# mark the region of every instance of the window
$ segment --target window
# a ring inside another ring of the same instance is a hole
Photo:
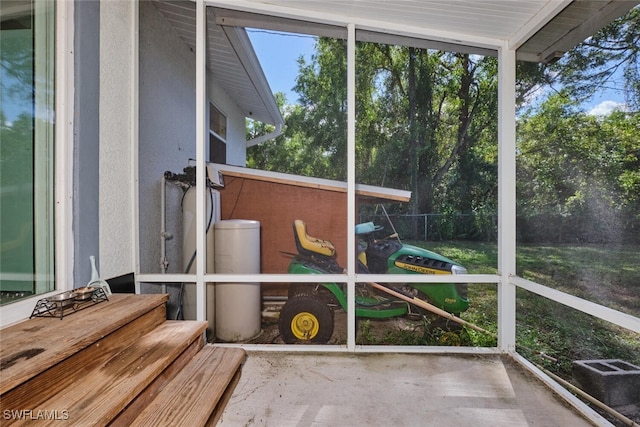
[[[0,78],[1,84],[0,101],[0,206],[0,303],[4,305],[23,298],[51,291],[55,288],[54,277],[54,68],[55,45],[54,32],[54,3],[46,1],[16,1],[1,3],[0,8],[1,23],[0,28]]]
[[[227,117],[211,103],[210,104],[209,112],[210,120],[209,129],[210,133],[209,160],[214,163],[226,164],[227,160],[226,155]]]

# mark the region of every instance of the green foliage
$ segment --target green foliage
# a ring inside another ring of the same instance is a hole
[[[634,364],[640,364],[640,337],[636,334],[522,289],[516,289],[516,336],[517,350],[527,358],[566,378],[571,377],[571,364],[573,360],[618,358]],[[640,267],[637,262],[638,247],[558,246],[519,246],[517,256],[518,274],[551,287],[637,316],[640,312]],[[453,345],[493,347],[497,344],[493,336],[466,327],[458,336],[458,341],[452,340],[449,332],[433,326],[429,320],[415,323],[414,328],[391,328],[381,331],[375,320],[360,320],[356,343],[374,345]],[[495,244],[457,241],[436,243],[410,242],[442,254],[461,263],[473,274],[494,274],[497,270],[497,249]],[[497,333],[497,284],[471,284],[469,288],[470,308],[460,316],[465,320],[488,330]]]
[[[496,237],[497,183],[497,63],[496,58],[391,45],[358,42],[356,52],[356,180],[360,183],[409,190],[413,193],[409,206],[396,205],[390,208],[391,213],[442,214],[438,230],[443,237],[492,241]],[[624,69],[627,92],[637,102],[640,84],[638,56],[640,8],[634,8],[626,17],[620,18],[551,65],[518,62],[516,96],[521,108],[517,124],[518,164],[517,174],[519,227],[522,241],[599,242],[640,239],[640,126],[638,113],[617,112],[605,117],[592,117],[579,110],[579,101],[605,85],[616,69]],[[247,150],[249,167],[341,180],[346,180],[347,131],[346,43],[342,40],[319,38],[311,61],[299,60],[299,75],[294,89],[300,94],[300,104],[286,106],[283,97],[279,101],[286,123],[284,134],[275,140]],[[531,95],[555,85],[561,88],[530,108]],[[405,235],[420,236],[419,221],[407,221]],[[269,129],[250,128],[250,135],[263,134]],[[461,214],[470,215],[474,221],[458,223]]]
[[[410,327],[411,323],[407,322],[408,327],[400,328],[382,328],[377,324],[382,322],[368,319],[360,320],[356,340],[357,345],[383,345],[406,346],[484,346],[495,347],[496,343],[493,338],[469,328],[465,328],[453,330],[436,326],[433,318],[423,318],[423,320],[413,322],[413,327]]]
[[[366,319],[359,321],[360,326],[357,334],[356,343],[360,345],[428,345],[424,337],[421,333],[417,333],[418,329],[422,329],[419,324],[414,329],[385,329],[380,335],[374,332],[375,320]]]
[[[295,88],[300,95],[300,105],[292,109],[287,117],[287,126],[290,132],[303,140],[312,155],[306,158],[312,168],[315,160],[318,166],[313,175],[331,179],[346,180],[347,97],[346,83],[346,42],[342,40],[320,38],[316,44],[316,53],[312,57],[312,62],[307,65],[302,57],[299,61],[300,71]]]
[[[527,234],[523,238],[535,241],[543,238],[556,241],[582,241],[593,242],[631,240],[637,238],[638,214],[640,207],[640,141],[637,136],[640,132],[639,114],[616,112],[601,118],[588,115],[577,110],[576,104],[563,92],[552,96],[540,105],[537,111],[523,115],[518,122],[518,209],[525,225],[528,218],[542,217],[547,229],[565,217],[571,218],[556,229],[564,236],[531,236]]]
[[[530,359],[565,377],[570,377],[572,360],[619,358],[634,364],[640,364],[640,338],[637,333],[617,327],[593,317],[522,289],[517,289],[516,305],[516,336],[518,351]],[[639,246],[531,246],[518,246],[517,255],[517,272],[520,276],[568,293],[636,316],[640,315],[640,266],[637,261]],[[491,274],[497,271],[497,249],[495,244],[457,241],[433,243],[413,242],[455,260],[465,266],[470,273]],[[495,285],[474,284],[469,287],[471,306],[462,316],[465,320],[493,331],[497,321],[497,300]],[[472,345],[481,345],[487,336],[468,330]],[[557,359],[557,363],[541,356],[540,352]]]
[[[359,43],[357,48],[356,97],[356,161],[358,182],[413,190],[412,208],[414,212],[430,212],[451,204],[453,210],[466,211],[485,205],[488,195],[495,195],[497,112],[496,59],[370,43]],[[287,128],[285,135],[287,142],[280,141],[258,154],[256,149],[250,152],[251,165],[264,165],[267,157],[275,162],[280,170],[342,180],[346,179],[346,52],[344,41],[320,38],[310,64],[300,59],[300,71],[295,88],[300,94],[300,104],[285,110]],[[275,151],[289,156],[293,160],[287,161]]]
[[[577,99],[584,99],[603,87],[610,86],[612,81],[620,70],[624,80],[624,87],[628,105],[636,111],[640,110],[640,7],[635,7],[628,14],[617,19],[597,33],[570,51],[557,63],[552,66],[549,70],[556,80],[571,92],[573,97]]]

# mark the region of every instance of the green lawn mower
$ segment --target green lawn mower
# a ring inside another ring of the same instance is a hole
[[[357,318],[383,319],[402,316],[417,318],[438,313],[441,319],[453,318],[468,308],[467,283],[445,283],[363,284],[357,283],[356,287],[355,314]],[[356,265],[358,273],[385,274],[419,274],[438,275],[467,274],[465,268],[445,257],[425,249],[402,243],[396,233],[381,237],[384,228],[369,222],[356,225],[355,230],[358,241],[358,251]],[[291,283],[289,290],[289,296],[280,313],[279,330],[284,343],[309,343],[322,344],[327,343],[333,334],[334,324],[333,308],[339,307],[348,312],[346,284],[340,283]],[[306,224],[299,219],[293,223],[294,236],[298,253],[293,256],[288,268],[289,274],[342,274],[345,270],[336,262],[336,252],[332,242],[308,236]]]

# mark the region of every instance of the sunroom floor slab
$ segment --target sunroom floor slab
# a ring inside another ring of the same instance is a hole
[[[591,426],[592,424],[509,357],[496,355],[483,356],[381,353],[374,354],[250,352],[242,370],[242,376],[219,422],[219,426],[376,426],[538,426]]]

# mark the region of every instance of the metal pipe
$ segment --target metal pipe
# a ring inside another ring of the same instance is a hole
[[[266,295],[262,297],[263,302],[285,302],[289,299],[288,298],[287,296],[270,296]]]
[[[625,426],[640,427],[640,425],[597,399],[565,380],[542,367],[534,363],[535,366],[547,375],[560,384],[574,393],[621,421]]]
[[[161,273],[164,274],[166,273],[168,262],[166,258],[166,216],[165,212],[166,204],[166,181],[164,173],[161,179],[161,220],[160,218],[161,225],[161,229],[160,233],[161,237],[161,249],[160,259]],[[166,284],[162,282],[161,289],[161,293],[166,293]]]
[[[166,230],[165,217],[165,211],[166,181],[163,173],[161,180],[161,201],[160,199],[161,206],[160,219],[161,225],[160,223],[161,248],[160,261],[161,273],[166,273],[166,249],[165,234]]]

